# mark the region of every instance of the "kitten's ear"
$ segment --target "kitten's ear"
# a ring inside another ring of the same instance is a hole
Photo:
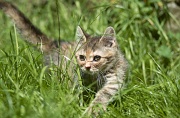
[[[81,26],[77,26],[76,34],[76,38],[77,42],[83,43],[86,42],[86,37],[83,31],[80,27]]]
[[[104,45],[108,47],[112,47],[116,46],[116,35],[115,31],[113,27],[107,27],[103,35],[100,40],[101,43],[102,41]]]

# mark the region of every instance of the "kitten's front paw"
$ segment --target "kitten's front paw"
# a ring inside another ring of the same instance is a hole
[[[89,116],[96,117],[101,114],[105,111],[106,111],[106,108],[101,106],[95,105],[97,106],[89,106],[84,112],[84,114],[87,114]]]

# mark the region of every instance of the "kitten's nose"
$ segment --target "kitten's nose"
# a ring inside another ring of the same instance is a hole
[[[88,66],[84,68],[87,68],[85,69],[89,71],[91,67],[92,66]]]
[[[90,63],[86,63],[85,66],[86,70],[88,70],[88,72],[91,68],[91,67]]]

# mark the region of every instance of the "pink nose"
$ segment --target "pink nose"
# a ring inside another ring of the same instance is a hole
[[[84,68],[87,68],[85,69],[89,71],[91,67],[89,66],[88,66]]]
[[[90,70],[91,69],[91,65],[88,63],[87,62],[85,66],[86,70]]]

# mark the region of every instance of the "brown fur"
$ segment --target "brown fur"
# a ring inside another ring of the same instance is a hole
[[[95,109],[97,105],[102,105],[102,107],[105,111],[107,105],[110,100],[121,88],[124,81],[127,67],[127,63],[124,57],[119,48],[118,44],[116,40],[115,31],[112,27],[108,27],[105,31],[103,36],[97,37],[92,37],[89,35],[87,35],[78,25],[76,35],[77,41],[70,43],[62,40],[59,42],[53,40],[49,38],[45,35],[38,29],[34,26],[32,24],[15,6],[7,2],[0,2],[0,8],[12,19],[13,19],[17,27],[21,32],[22,36],[24,36],[27,41],[33,44],[38,46],[41,50],[45,52],[45,59],[48,61],[52,60],[54,64],[59,65],[59,63],[62,59],[64,55],[65,56],[70,59],[71,52],[75,52],[76,61],[82,71],[81,75],[83,82],[84,86],[88,86],[93,83],[95,83],[95,85],[91,87],[97,92],[95,99],[91,102],[89,106],[84,113],[92,114],[92,112],[96,114],[100,111]]]
[[[123,82],[124,82],[124,78],[127,67],[127,63],[123,55],[120,51],[116,40],[115,33],[114,29],[112,27],[108,27],[104,33],[104,35],[100,37],[90,37],[86,38],[86,37],[83,33],[79,27],[77,29],[77,35],[81,37],[78,51],[76,53],[77,62],[81,69],[84,73],[82,76],[84,83],[88,85],[87,80],[96,80],[96,82],[99,78],[101,82],[102,81],[103,85],[101,88],[95,87],[96,91],[97,91],[95,99],[91,102],[90,106],[86,109],[85,114],[86,112],[90,113],[92,112],[97,113],[97,112],[93,107],[99,104],[102,105],[103,109],[105,110],[107,105],[109,101],[117,92],[122,86]],[[97,61],[96,62],[94,58],[98,56],[102,57]],[[83,54],[84,58],[82,60],[81,57]]]

